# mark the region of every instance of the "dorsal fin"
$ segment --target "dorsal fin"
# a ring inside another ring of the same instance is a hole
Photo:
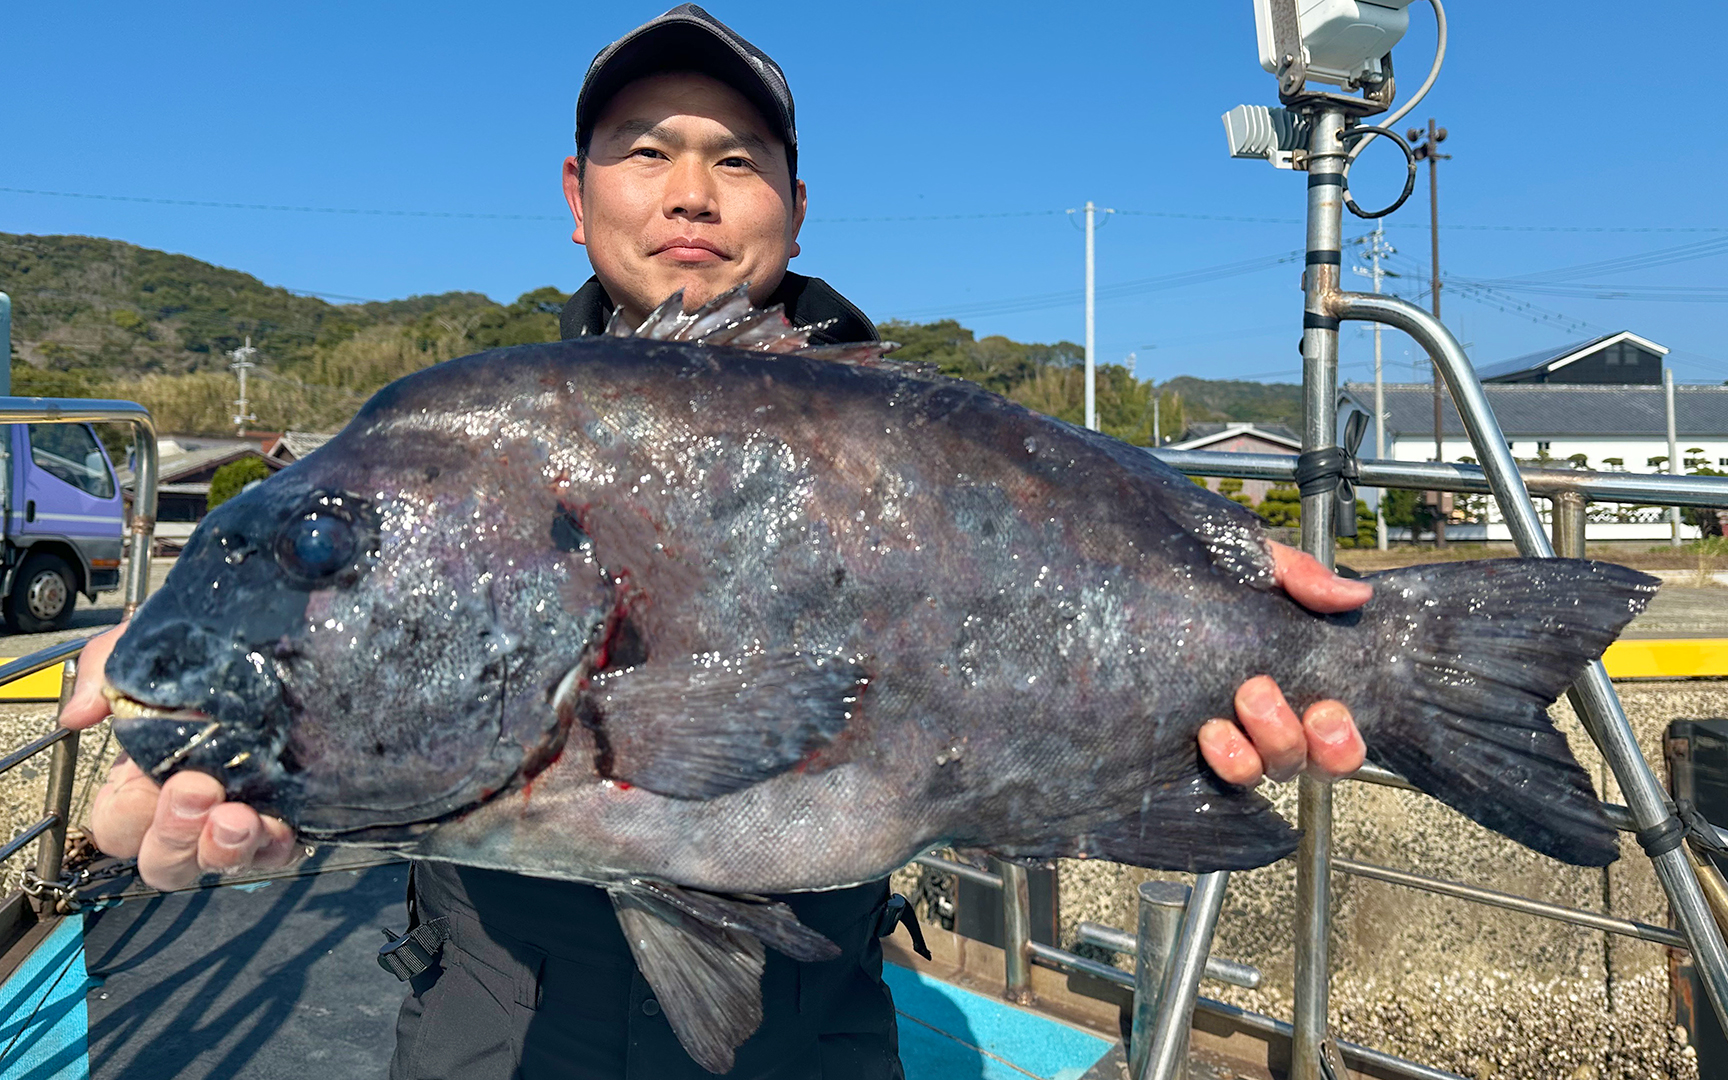
[[[782,304],[763,309],[755,308],[749,298],[749,282],[745,282],[713,298],[693,312],[684,313],[682,289],[669,297],[632,331],[616,309],[605,330],[606,335],[723,346],[855,363],[878,361],[898,345],[894,343],[863,342],[810,346],[811,334],[829,325],[796,326],[786,318]]]

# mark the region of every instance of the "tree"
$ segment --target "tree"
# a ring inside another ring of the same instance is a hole
[[[268,478],[273,472],[261,457],[249,456],[219,467],[212,476],[207,507],[213,509],[237,495],[251,482]]]
[[[1300,525],[1301,517],[1301,507],[1299,490],[1293,486],[1281,485],[1270,488],[1257,508],[1257,512],[1273,527],[1295,527]]]

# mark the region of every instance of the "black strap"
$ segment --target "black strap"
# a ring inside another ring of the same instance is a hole
[[[1351,414],[1347,422],[1343,446],[1325,447],[1299,454],[1294,476],[1301,496],[1311,496],[1335,491],[1337,496],[1335,510],[1335,536],[1352,538],[1357,535],[1354,484],[1359,474],[1356,452],[1360,445],[1368,420],[1367,413],[1356,411]]]
[[[893,934],[897,926],[904,925],[911,938],[914,951],[925,960],[933,960],[932,955],[927,946],[918,920],[912,905],[904,895],[896,893],[891,895],[878,921],[876,937],[885,938]]]
[[[447,920],[440,918],[416,926],[400,936],[387,929],[382,930],[388,942],[378,950],[377,961],[382,968],[402,981],[406,981],[427,970],[433,965],[444,944],[450,937]]]
[[[1723,844],[1719,834],[1689,800],[1681,799],[1675,802],[1675,814],[1646,829],[1639,830],[1633,835],[1648,857],[1653,859],[1677,848],[1689,839],[1697,849],[1728,857],[1728,847]]]

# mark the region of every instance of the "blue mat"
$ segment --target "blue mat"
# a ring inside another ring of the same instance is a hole
[[[84,1080],[88,1076],[86,991],[95,983],[86,974],[82,917],[67,917],[44,939],[6,983],[0,1005],[0,1077],[4,1080]]]
[[[899,1034],[900,1053],[907,1080],[1021,1080],[1028,1076],[1044,1080],[1076,1080],[1110,1050],[1112,1042],[1067,1024],[887,963],[883,971],[900,1015]]]

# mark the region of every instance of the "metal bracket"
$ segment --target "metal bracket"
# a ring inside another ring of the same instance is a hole
[[[1274,47],[1279,59],[1277,74],[1281,96],[1298,94],[1305,84],[1307,75],[1306,51],[1303,46],[1296,0],[1269,0]]]
[[[1335,1037],[1329,1034],[1319,1043],[1321,1072],[1325,1080],[1350,1080],[1350,1075],[1347,1070]]]

